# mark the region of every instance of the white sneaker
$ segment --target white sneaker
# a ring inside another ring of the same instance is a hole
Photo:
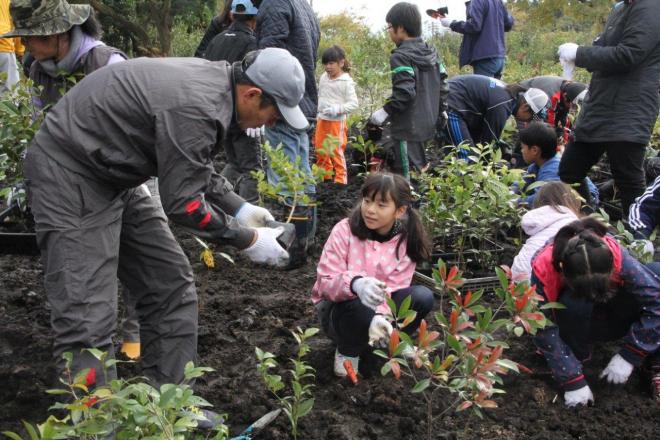
[[[359,356],[355,357],[346,356],[341,354],[336,349],[334,360],[334,372],[336,376],[341,377],[346,377],[347,373],[344,367],[344,361],[349,360],[351,363],[357,375],[358,370],[359,360]]]

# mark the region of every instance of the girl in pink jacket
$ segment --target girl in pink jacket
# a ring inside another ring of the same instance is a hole
[[[388,173],[370,174],[362,186],[360,199],[348,218],[341,220],[333,229],[324,247],[317,270],[317,280],[312,291],[312,300],[316,307],[324,332],[337,343],[333,370],[337,376],[346,376],[344,361],[349,360],[357,373],[360,354],[371,346],[386,344],[393,327],[386,315],[391,313],[385,299],[390,296],[398,307],[408,295],[412,300],[411,308],[417,312],[416,319],[403,330],[410,332],[415,331],[420,322],[433,307],[433,295],[430,289],[423,286],[410,286],[416,263],[430,257],[430,245],[418,214],[411,206],[412,197],[409,183],[401,176]]]

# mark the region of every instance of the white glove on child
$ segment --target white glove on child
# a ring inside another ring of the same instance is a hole
[[[635,367],[618,354],[613,356],[608,365],[599,376],[601,379],[605,377],[608,383],[615,384],[624,384],[630,376],[634,368]]]
[[[386,291],[385,292],[386,284],[373,277],[361,277],[352,282],[352,288],[364,305],[374,310],[385,301]]]
[[[383,109],[385,108],[381,108],[372,113],[370,117],[370,122],[375,125],[380,126],[382,126],[389,116],[387,112]]]
[[[440,22],[443,27],[445,27],[449,28],[450,26],[455,20],[452,19],[447,17],[444,17],[440,19]]]
[[[377,314],[373,317],[369,327],[368,336],[369,334],[369,346],[384,347],[388,346],[390,335],[393,330],[391,323],[382,315]]]
[[[234,216],[241,226],[255,228],[264,227],[268,221],[274,221],[274,218],[270,212],[266,209],[252,204],[248,202],[244,202]]]
[[[558,47],[557,54],[560,60],[564,60],[570,62],[575,62],[576,58],[577,50],[579,45],[575,43],[564,43]]]
[[[340,104],[336,104],[334,105],[330,105],[323,108],[320,113],[329,117],[338,117],[343,114],[343,110],[341,105]]]
[[[288,252],[278,243],[277,238],[285,231],[282,226],[277,228],[256,228],[257,238],[255,242],[249,247],[243,250],[243,253],[251,260],[256,263],[261,263],[278,267],[283,267],[288,264],[289,256]]]
[[[248,136],[252,138],[259,138],[264,135],[265,135],[265,125],[260,126],[262,127],[251,128],[247,128],[245,131]]]
[[[564,394],[564,399],[566,407],[574,407],[580,405],[587,405],[594,402],[594,397],[592,392],[589,386],[585,384],[585,386],[579,389],[571,391],[566,391]]]

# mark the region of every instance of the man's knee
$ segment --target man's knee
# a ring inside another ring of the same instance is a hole
[[[433,307],[434,303],[434,296],[432,291],[428,287],[419,285],[414,285],[410,287],[411,291],[412,301],[417,312],[421,314],[425,315],[431,311]]]

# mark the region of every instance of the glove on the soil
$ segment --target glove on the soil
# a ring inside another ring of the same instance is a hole
[[[599,376],[601,378],[605,377],[608,383],[617,384],[624,384],[630,376],[634,368],[635,367],[618,354],[613,356],[608,365]]]
[[[364,305],[374,310],[385,301],[386,291],[385,293],[386,284],[373,277],[364,277],[353,280],[352,284],[352,288]]]
[[[247,128],[245,131],[248,136],[252,138],[259,138],[264,135],[265,135],[265,125],[260,126],[262,127],[251,128]]]
[[[592,392],[589,386],[585,384],[585,386],[576,390],[570,391],[566,391],[564,394],[565,405],[568,407],[574,407],[578,405],[587,405],[594,402],[594,397]]]
[[[254,244],[243,250],[244,254],[255,263],[262,263],[278,267],[283,267],[288,264],[289,256],[288,252],[277,242],[277,237],[284,232],[284,227],[279,227],[274,229],[270,228],[256,228],[257,238]]]
[[[235,217],[241,226],[255,228],[265,227],[268,221],[274,221],[274,217],[272,215],[267,209],[246,202],[241,205],[235,216]]]
[[[391,323],[382,315],[377,314],[373,317],[369,327],[369,345],[382,348],[387,346],[391,334],[393,330]]]

